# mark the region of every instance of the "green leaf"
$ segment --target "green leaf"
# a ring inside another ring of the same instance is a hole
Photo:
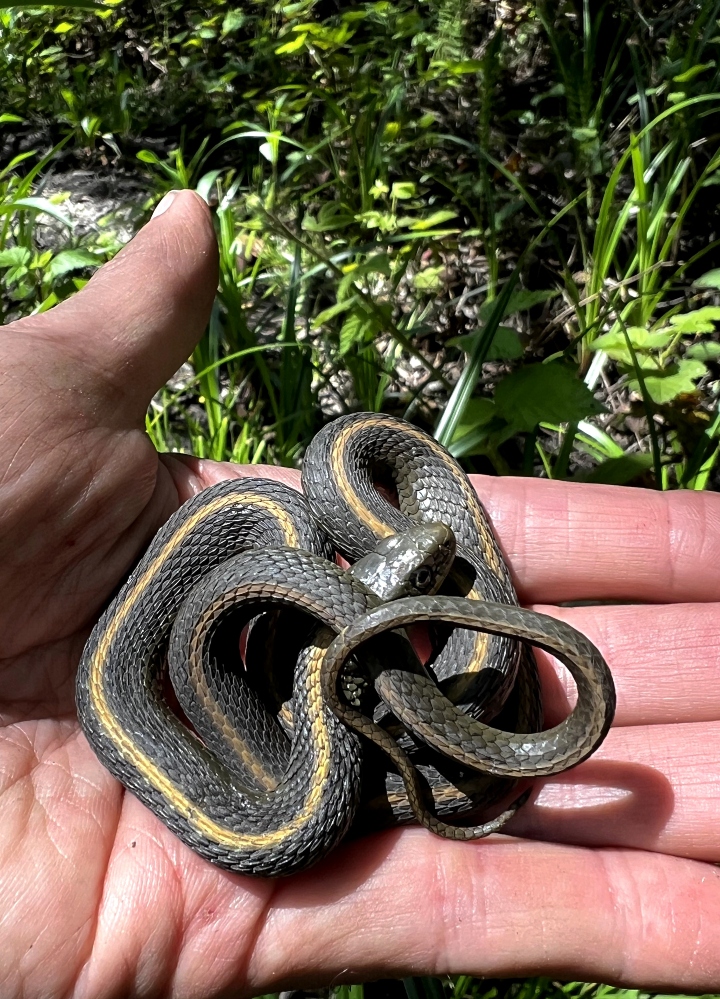
[[[596,128],[588,127],[573,128],[571,134],[573,139],[581,143],[585,143],[597,139],[598,133]]]
[[[14,114],[8,113],[0,114],[0,123],[20,123],[24,120],[21,117]]]
[[[643,379],[646,390],[655,403],[663,405],[671,402],[680,395],[693,393],[695,389],[695,381],[705,375],[707,371],[705,364],[697,359],[684,359],[660,371],[658,370],[647,374]],[[628,387],[633,391],[640,394],[640,387],[637,379],[631,378],[628,382]]]
[[[413,280],[413,285],[416,290],[422,293],[430,294],[439,292],[444,287],[442,278],[445,268],[442,266],[428,267],[414,275]]]
[[[716,361],[720,359],[720,343],[713,341],[703,341],[691,345],[686,352],[686,357],[706,362],[711,361]]]
[[[49,215],[69,228],[73,228],[71,220],[56,208],[48,199],[39,197],[26,197],[0,206],[0,214],[8,214],[19,208],[26,208],[42,212]]]
[[[238,30],[244,25],[247,20],[247,15],[243,12],[239,10],[230,10],[225,15],[222,24],[221,33],[223,37]]]
[[[90,267],[98,267],[102,261],[95,255],[86,250],[80,249],[71,249],[59,253],[50,261],[45,273],[50,280],[54,280],[68,273]]]
[[[303,229],[314,232],[334,231],[344,228],[355,221],[354,214],[341,202],[334,201],[325,204],[321,207],[316,220],[310,215],[305,216],[302,223]]]
[[[453,441],[458,441],[469,432],[487,424],[496,413],[496,408],[492,400],[484,397],[474,397],[469,400],[467,405],[453,435]]]
[[[424,219],[420,219],[415,221],[409,225],[409,229],[415,231],[425,231],[443,223],[453,218],[457,218],[457,213],[449,210],[439,210],[428,217]]]
[[[482,397],[476,397],[469,400],[464,412],[454,432],[448,449],[455,458],[486,453],[489,445],[498,446],[507,435],[507,426],[494,426],[501,422],[496,419],[496,408],[492,400]]]
[[[355,215],[355,219],[360,222],[368,229],[378,228],[381,232],[394,232],[397,228],[397,217],[394,213],[374,211],[372,210]]]
[[[312,328],[318,328],[336,316],[341,314],[352,308],[357,303],[357,295],[342,301],[336,302],[335,304],[319,313],[312,322]]]
[[[720,268],[716,268],[705,273],[693,282],[694,287],[699,288],[720,289]]]
[[[643,327],[628,327],[626,331],[631,344],[635,351],[642,354],[664,349],[679,332],[675,329],[665,329],[652,332]],[[632,354],[628,347],[625,332],[620,329],[611,331],[596,338],[589,346],[592,351],[602,350],[615,360],[632,366],[633,362]]]
[[[352,297],[355,289],[355,283],[361,278],[369,274],[380,274],[386,277],[390,276],[392,268],[390,257],[385,253],[379,253],[371,255],[364,261],[356,265],[351,265],[346,268],[345,273],[337,287],[337,298],[342,301]]]
[[[576,422],[588,416],[604,412],[604,408],[572,369],[561,363],[556,362],[547,364],[534,364],[523,367],[503,379],[496,388],[495,399],[497,411],[505,420],[519,431],[532,431],[541,422],[557,423]]]
[[[277,54],[284,54],[296,52],[303,47],[308,36],[307,32],[303,32],[295,38],[279,47],[275,50]]]
[[[684,72],[672,77],[674,82],[683,84],[691,81],[698,75],[715,66],[715,61],[713,60],[708,61],[709,62],[694,65]]]
[[[486,356],[486,360],[514,360],[523,356],[524,350],[517,331],[509,327],[499,326]],[[484,329],[479,329],[465,336],[452,338],[447,341],[449,345],[458,347],[468,353],[472,351],[473,346],[483,334]]]
[[[340,356],[344,356],[356,343],[361,343],[373,338],[375,327],[371,317],[359,310],[353,310],[346,318],[340,330],[339,347]]]
[[[626,484],[643,475],[653,467],[653,459],[651,454],[638,453],[630,455],[625,455],[608,459],[589,471],[580,473],[574,477],[574,481],[620,485]]]
[[[32,255],[28,248],[17,246],[0,250],[0,267],[14,267],[27,264],[30,260]]]
[[[682,314],[677,314],[671,317],[670,321],[676,333],[689,334],[705,333],[714,331],[716,322],[720,322],[720,306],[706,306],[696,310]]]
[[[441,62],[437,64],[444,68],[453,75],[473,74],[482,71],[483,65],[482,61],[478,60],[465,60],[456,62]]]
[[[416,185],[411,182],[397,182],[392,184],[391,192],[391,196],[393,199],[404,200],[411,199],[416,195],[417,189]]]
[[[146,149],[142,149],[136,153],[136,158],[142,162],[149,164],[155,165],[161,162],[158,156],[151,150]]]
[[[560,295],[559,290],[540,290],[534,291],[522,289],[511,295],[501,315],[500,319],[528,310]],[[479,318],[485,322],[493,310],[496,300],[492,299],[485,301],[479,310]]]

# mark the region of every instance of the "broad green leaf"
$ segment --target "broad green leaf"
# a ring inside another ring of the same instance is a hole
[[[404,200],[411,199],[416,195],[417,189],[416,185],[411,182],[397,182],[392,184],[391,192],[391,196],[393,199]]]
[[[31,259],[32,255],[30,250],[25,247],[17,246],[0,250],[0,267],[14,267],[27,264]]]
[[[459,440],[465,435],[479,426],[485,426],[495,414],[496,410],[493,400],[483,397],[475,397],[470,399],[457,426],[453,437],[453,441]]]
[[[628,327],[626,331],[631,344],[635,351],[642,354],[664,349],[678,334],[678,329],[666,329],[650,332],[645,327]],[[628,347],[624,330],[614,330],[598,337],[588,346],[592,351],[602,350],[615,360],[632,366],[633,362],[632,354]]]
[[[497,330],[486,356],[486,360],[514,360],[520,358],[524,352],[517,330],[501,325]],[[447,341],[449,345],[458,347],[468,353],[472,351],[473,346],[482,335],[484,331],[480,329],[465,336],[453,338]]]
[[[669,319],[676,333],[691,334],[714,332],[716,322],[720,322],[720,306],[706,306],[699,309],[686,313],[674,315]]]
[[[295,38],[279,47],[275,50],[277,54],[284,54],[296,52],[303,47],[308,36],[307,32],[303,32]]]
[[[5,284],[9,287],[17,284],[28,274],[29,270],[27,266],[23,265],[18,265],[7,270],[5,276]],[[27,297],[24,293],[21,297]],[[26,291],[30,292],[29,287]],[[14,294],[17,295],[17,290]]]
[[[584,383],[571,368],[561,363],[555,362],[547,364],[535,364],[522,367],[502,380],[496,388],[495,402],[498,413],[518,431],[532,431],[541,422],[559,423],[576,422],[588,416],[604,412],[604,408],[596,399]]]
[[[52,250],[46,250],[46,251],[35,256],[35,258],[31,261],[30,266],[33,269],[44,270],[52,259],[53,255]]]
[[[84,249],[72,249],[58,253],[50,262],[46,269],[46,276],[52,280],[71,272],[89,267],[98,267],[102,262],[97,256]]]
[[[720,343],[713,341],[703,341],[691,345],[685,353],[688,358],[695,359],[702,361],[716,361],[720,359]]]
[[[445,270],[444,266],[427,267],[415,274],[413,278],[413,285],[418,292],[429,294],[439,292],[443,287],[443,283],[442,276]]]
[[[683,359],[663,370],[649,373],[643,379],[646,390],[654,402],[660,405],[668,404],[680,395],[693,393],[695,389],[694,382],[700,378],[706,373],[707,369],[704,363],[697,359]],[[640,394],[640,387],[637,379],[631,378],[628,382],[628,387],[633,391]]]
[[[0,123],[20,123],[24,120],[21,117],[14,114],[8,113],[0,114]]]
[[[692,286],[700,288],[720,289],[720,267],[707,272],[694,281]]]
[[[247,19],[247,15],[243,12],[239,10],[229,10],[225,15],[222,24],[221,33],[223,37],[236,31],[244,25]]]
[[[590,471],[583,472],[574,477],[574,481],[623,485],[641,476],[653,468],[653,459],[651,454],[637,453],[611,458],[604,461]]]

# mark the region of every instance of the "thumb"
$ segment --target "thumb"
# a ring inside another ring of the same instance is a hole
[[[208,319],[217,285],[217,245],[207,204],[192,191],[177,191],[167,196],[164,212],[155,216],[113,260],[103,266],[80,292],[47,313],[13,324],[25,333],[41,337],[69,353],[78,363],[79,377],[90,382],[89,387],[114,421],[127,426],[141,423],[152,396],[189,356],[202,334]]]

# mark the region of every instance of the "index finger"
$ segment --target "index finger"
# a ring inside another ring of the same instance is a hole
[[[490,517],[515,579],[521,602],[561,603],[570,601],[687,602],[720,601],[720,495],[687,491],[663,492],[615,486],[583,484],[514,477],[497,478],[474,475],[470,479]]]

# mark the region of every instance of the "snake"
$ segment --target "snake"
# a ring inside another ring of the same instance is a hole
[[[443,837],[473,840],[499,830],[528,798],[531,787],[518,792],[517,781],[559,773],[583,761],[600,746],[614,717],[615,691],[608,666],[590,640],[562,621],[520,608],[507,565],[485,510],[461,467],[435,439],[409,423],[381,413],[344,414],[322,428],[307,447],[302,466],[302,493],[269,478],[229,478],[193,496],[166,522],[94,626],[79,663],[76,686],[77,715],[88,741],[104,766],[196,854],[227,870],[258,877],[282,877],[305,869],[328,855],[350,833],[413,821]],[[543,732],[539,678],[531,645],[547,650],[567,666],[577,686],[577,704],[563,722]],[[429,660],[418,658],[411,638],[422,621],[433,641]],[[496,817],[482,818],[490,806],[502,809]]]

